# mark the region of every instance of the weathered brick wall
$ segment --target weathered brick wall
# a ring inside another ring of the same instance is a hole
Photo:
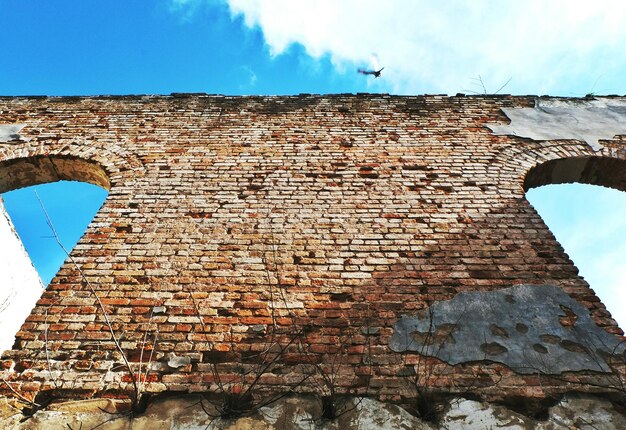
[[[438,360],[390,350],[389,343],[397,320],[462,292],[498,290],[520,284],[554,284],[588,309],[596,323],[609,332],[622,333],[525,197],[524,182],[528,171],[548,161],[571,157],[615,160],[609,176],[621,178],[612,186],[624,187],[626,150],[622,138],[606,141],[598,153],[582,141],[540,141],[492,134],[485,123],[509,123],[501,108],[534,106],[534,97],[474,97],[359,95],[272,97],[156,96],[57,98],[0,98],[0,123],[25,123],[21,140],[0,144],[0,160],[5,160],[2,190],[62,178],[86,180],[111,188],[107,199],[72,254],[78,266],[65,263],[18,334],[16,348],[4,355],[4,376],[14,390],[30,395],[46,389],[60,389],[75,396],[132,389],[132,380],[91,289],[100,297],[122,349],[136,372],[152,367],[142,391],[215,390],[218,384],[243,379],[239,365],[252,366],[271,355],[277,360],[259,375],[263,386],[297,386],[298,391],[315,390],[317,375],[304,379],[302,364],[337,363],[337,385],[349,390],[393,397],[406,387],[405,380]],[[492,387],[498,373],[496,392],[536,396],[550,384],[535,376],[519,375],[490,360],[437,370],[441,377],[429,383],[446,388],[463,384]],[[583,180],[603,182],[591,175]]]

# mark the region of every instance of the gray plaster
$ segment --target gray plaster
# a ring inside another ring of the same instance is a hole
[[[609,98],[597,98],[588,100],[538,99],[534,108],[502,108],[502,110],[511,121],[509,125],[491,124],[486,125],[496,135],[510,135],[538,140],[567,140],[571,139],[584,141],[596,151],[603,149],[598,140],[608,140],[619,134],[626,134],[626,101]]]
[[[155,315],[166,314],[166,307],[164,306],[154,306],[152,312]]]
[[[177,356],[174,352],[170,353],[166,356],[167,361],[167,365],[172,368],[177,369],[184,366],[189,365],[191,362],[191,358],[188,356]]]
[[[26,124],[0,124],[0,142],[7,142],[15,140],[20,140],[22,137],[18,134],[25,125]]]
[[[485,292],[462,292],[450,300],[437,302],[414,316],[405,316],[394,325],[394,333],[390,341],[390,348],[397,352],[413,351],[424,355],[437,357],[453,365],[466,362],[486,360],[503,363],[520,373],[542,373],[557,374],[566,371],[590,370],[604,372],[612,371],[602,355],[623,353],[625,348],[618,336],[609,334],[594,323],[587,309],[557,287],[550,285],[518,285],[504,290]]]

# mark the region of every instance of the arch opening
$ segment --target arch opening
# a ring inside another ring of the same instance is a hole
[[[68,257],[56,241],[48,224],[42,205],[49,214],[60,240],[68,251],[72,250],[106,199],[110,185],[109,177],[98,163],[74,157],[35,156],[10,160],[0,163],[0,261],[0,352],[11,347],[14,336],[42,293],[45,285],[49,283]]]
[[[621,328],[626,327],[626,245],[626,233],[626,160],[614,159],[603,157],[579,157],[551,160],[530,169],[523,182],[527,200],[531,203],[579,270],[580,275],[586,280]]]
[[[111,185],[109,177],[100,165],[94,162],[76,157],[66,156],[36,156],[32,157],[13,159],[0,163],[0,194],[25,187],[60,181],[74,181],[85,182],[99,186],[108,191]]]
[[[622,191],[626,191],[626,160],[606,157],[572,157],[551,160],[535,166],[529,170],[525,177],[523,185],[525,191],[540,186],[554,184],[577,183],[602,186],[616,189]]]

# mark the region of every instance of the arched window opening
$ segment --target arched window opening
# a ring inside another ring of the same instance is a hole
[[[65,253],[54,239],[42,208],[42,203],[51,219],[60,240],[67,250],[71,250],[82,236],[90,222],[104,202],[108,194],[106,190],[90,183],[74,181],[60,181],[52,183],[42,184],[5,193],[3,197],[5,208],[28,254],[44,285],[49,283],[67,257]]]
[[[0,162],[0,271],[0,352],[11,347],[14,336],[43,291],[43,284],[47,285],[68,257],[55,240],[42,207],[48,212],[60,240],[68,251],[72,249],[83,234],[90,222],[106,199],[110,183],[107,175],[97,163],[73,157],[37,156]]]
[[[527,191],[526,197],[535,208],[579,270],[580,275],[589,283],[621,328],[626,328],[626,194],[626,161],[599,157],[585,157],[553,160],[542,164],[530,170],[525,179],[524,186]]]

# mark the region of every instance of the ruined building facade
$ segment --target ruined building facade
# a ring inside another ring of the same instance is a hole
[[[253,398],[289,391],[327,396],[332,390],[394,402],[409,402],[421,389],[432,393],[471,392],[489,399],[542,398],[570,391],[615,392],[609,382],[587,385],[597,375],[615,377],[614,355],[621,353],[621,331],[525,197],[526,189],[551,183],[582,182],[626,190],[625,98],[575,99],[498,96],[477,97],[357,95],[270,97],[233,97],[183,94],[171,96],[0,98],[0,123],[14,127],[0,142],[0,191],[64,179],[86,181],[108,189],[110,194],[67,261],[44,292],[2,359],[2,394],[10,397],[38,398],[139,397],[146,393],[236,393],[248,389]]]

